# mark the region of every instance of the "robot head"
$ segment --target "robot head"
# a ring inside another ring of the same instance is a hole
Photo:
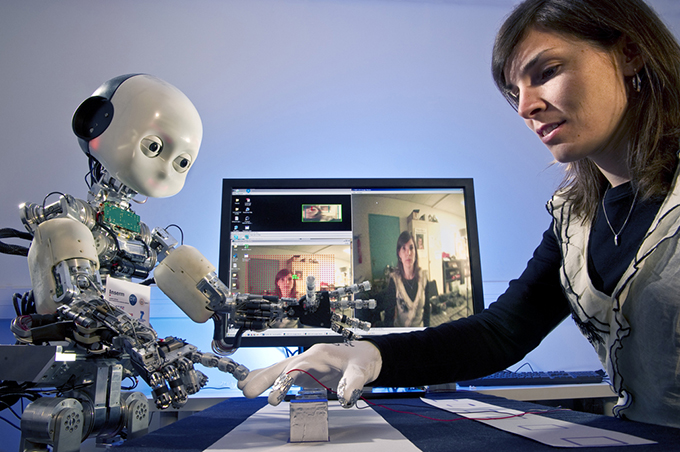
[[[113,177],[140,194],[151,197],[167,197],[178,193],[183,187],[188,171],[197,157],[202,137],[202,123],[196,108],[181,91],[160,79],[146,74],[133,74],[117,77],[106,82],[78,107],[74,115],[72,125],[82,148],[87,155],[97,160]]]

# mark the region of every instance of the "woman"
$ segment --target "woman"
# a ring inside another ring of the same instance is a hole
[[[291,271],[287,269],[283,269],[278,271],[275,277],[275,284],[276,288],[275,295],[280,298],[296,298],[296,287],[294,278]]]
[[[293,275],[290,269],[280,269],[275,276],[275,295],[280,298],[297,298],[295,279],[293,279]],[[276,321],[269,327],[274,328],[296,328],[300,327],[299,320],[297,319],[284,318]]]
[[[409,327],[420,327],[429,325],[429,319],[430,309],[428,301],[427,284],[427,273],[418,266],[418,255],[412,233],[404,231],[398,236],[396,250],[398,262],[398,268],[391,274],[386,293],[386,300],[385,315],[382,326]]]
[[[676,182],[680,129],[680,47],[661,21],[642,0],[526,0],[517,6],[499,31],[494,48],[492,70],[497,86],[558,162],[566,164],[566,178],[548,205],[552,222],[524,272],[494,304],[480,314],[416,333],[389,335],[344,346],[314,347],[300,357],[252,373],[240,386],[249,397],[269,386],[280,375],[281,388],[270,393],[270,401],[275,404],[288,383],[304,384],[306,377],[286,371],[301,366],[328,384],[338,384],[339,398],[346,407],[354,403],[365,383],[381,386],[411,386],[474,378],[500,370],[520,360],[570,313],[592,344],[620,397],[614,414],[634,420],[680,427],[680,271],[680,187]],[[320,371],[324,364],[336,371]],[[440,359],[444,349],[450,359]]]

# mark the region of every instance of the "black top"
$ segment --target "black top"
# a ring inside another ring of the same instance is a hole
[[[390,278],[387,289],[379,296],[377,300],[379,304],[378,309],[384,311],[384,319],[375,325],[377,326],[388,327],[394,326],[397,308],[397,291],[396,284],[392,278]],[[411,300],[415,300],[419,287],[419,282],[416,278],[409,280],[402,278],[405,291]],[[430,318],[430,305],[429,300],[431,296],[428,283],[425,287],[423,312],[422,316],[423,322],[423,326],[429,326]]]
[[[607,216],[604,215],[602,204],[600,204],[595,222],[591,230],[588,260],[589,275],[595,288],[610,295],[631,261],[640,245],[663,201],[644,201],[637,198],[629,183],[608,189],[604,200]],[[619,234],[619,246],[615,245],[613,230]],[[635,203],[631,212],[631,204],[635,198]],[[625,221],[630,211],[630,215],[627,222]],[[607,221],[607,217],[611,225],[611,229]]]
[[[368,339],[380,348],[383,363],[380,375],[373,386],[414,386],[443,383],[481,377],[504,369],[520,360],[529,352],[570,313],[570,307],[561,287],[559,273],[562,261],[561,251],[551,224],[520,277],[510,282],[508,290],[480,314],[417,332],[387,335]],[[611,293],[639,247],[662,202],[637,198],[626,226],[620,232],[635,196],[628,183],[608,190],[605,199],[607,215],[614,230],[619,233],[619,246],[614,245],[614,237],[600,207],[591,234],[589,246],[589,273],[596,288]]]

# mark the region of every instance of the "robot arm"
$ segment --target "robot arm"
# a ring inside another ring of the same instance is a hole
[[[286,318],[299,320],[303,325],[331,328],[349,341],[356,337],[353,329],[369,330],[371,324],[333,312],[335,309],[362,308],[375,309],[376,300],[352,300],[353,294],[370,290],[370,283],[366,282],[332,291],[315,291],[314,276],[307,277],[307,294],[300,299],[248,294],[231,294],[228,288],[216,275],[214,266],[196,249],[187,245],[176,246],[178,242],[163,229],[155,229],[152,233],[152,245],[158,257],[159,263],[154,273],[154,279],[159,288],[195,322],[203,323],[212,317],[215,323],[215,332],[213,340],[213,350],[223,354],[232,353],[239,345],[241,335],[247,330],[261,331]],[[228,327],[239,330],[233,340],[228,340],[226,334]]]
[[[316,291],[312,280],[307,295],[298,300],[246,294],[231,294],[215,273],[215,268],[194,248],[178,244],[165,230],[150,231],[130,207],[136,196],[169,197],[181,191],[188,172],[197,157],[202,138],[202,124],[196,108],[182,92],[162,80],[145,74],[128,74],[107,81],[78,107],[73,117],[73,129],[90,163],[87,202],[63,194],[54,204],[25,204],[21,209],[22,221],[33,238],[28,257],[36,311],[18,313],[10,327],[21,345],[0,347],[0,359],[30,344],[36,349],[60,347],[75,360],[39,368],[47,372],[36,378],[13,375],[14,366],[0,367],[0,379],[56,389],[65,396],[27,406],[25,416],[36,421],[25,427],[25,450],[35,450],[34,445],[51,444],[56,452],[62,447],[49,426],[53,417],[83,415],[86,419],[83,431],[71,434],[65,450],[75,450],[73,443],[88,436],[111,437],[118,434],[129,420],[128,434],[140,431],[149,418],[143,416],[145,397],[136,400],[121,393],[121,380],[140,376],[152,387],[155,404],[160,408],[180,407],[188,396],[205,385],[207,378],[193,367],[197,363],[231,373],[241,382],[249,370],[226,358],[200,352],[193,345],[174,337],[158,339],[156,331],[107,302],[102,275],[128,280],[147,278],[152,269],[159,288],[195,322],[215,321],[214,349],[223,353],[234,350],[243,331],[265,329],[281,318],[299,318],[302,324],[331,327],[348,339],[353,338],[352,328],[369,328],[368,324],[334,314],[333,308],[375,306],[375,301],[359,302],[343,300],[347,293]],[[239,330],[235,340],[227,340],[227,327]]]
[[[93,234],[85,224],[73,217],[73,206],[79,206],[81,212],[87,212],[87,205],[64,195],[58,204],[45,209],[30,205],[24,207],[24,213],[30,210],[34,214],[25,216],[34,236],[28,255],[37,315],[22,315],[12,321],[12,330],[21,342],[33,344],[67,340],[90,356],[111,357],[129,356],[126,375],[139,375],[152,387],[156,405],[162,409],[170,406],[181,407],[186,401],[187,395],[197,392],[208,379],[193,368],[193,363],[200,361],[196,347],[176,338],[158,339],[154,330],[106,301],[103,296],[104,289],[100,277],[99,257]],[[152,255],[155,263],[155,255],[147,244],[145,254]]]

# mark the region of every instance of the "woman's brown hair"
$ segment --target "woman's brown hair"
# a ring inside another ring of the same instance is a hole
[[[417,280],[419,279],[419,274],[420,270],[418,262],[418,253],[415,239],[412,234],[408,231],[403,231],[398,237],[397,241],[396,250],[398,265],[398,272],[399,276],[403,278],[405,274],[403,264],[400,259],[399,254],[400,249],[410,241],[414,242],[413,243],[415,255],[414,256],[413,273],[414,271],[414,279]]]
[[[670,189],[674,179],[680,135],[680,47],[672,34],[653,10],[641,0],[526,0],[517,6],[504,22],[497,35],[493,51],[492,74],[498,88],[516,109],[517,105],[508,90],[504,72],[514,49],[532,27],[583,40],[605,51],[611,51],[626,38],[641,55],[644,65],[640,71],[641,87],[637,93],[629,83],[628,107],[621,126],[628,131],[628,149],[626,159],[632,182],[643,199],[664,197]],[[572,203],[576,212],[586,220],[594,218],[600,199],[609,183],[591,160],[584,159],[567,165],[565,177],[560,188]]]

